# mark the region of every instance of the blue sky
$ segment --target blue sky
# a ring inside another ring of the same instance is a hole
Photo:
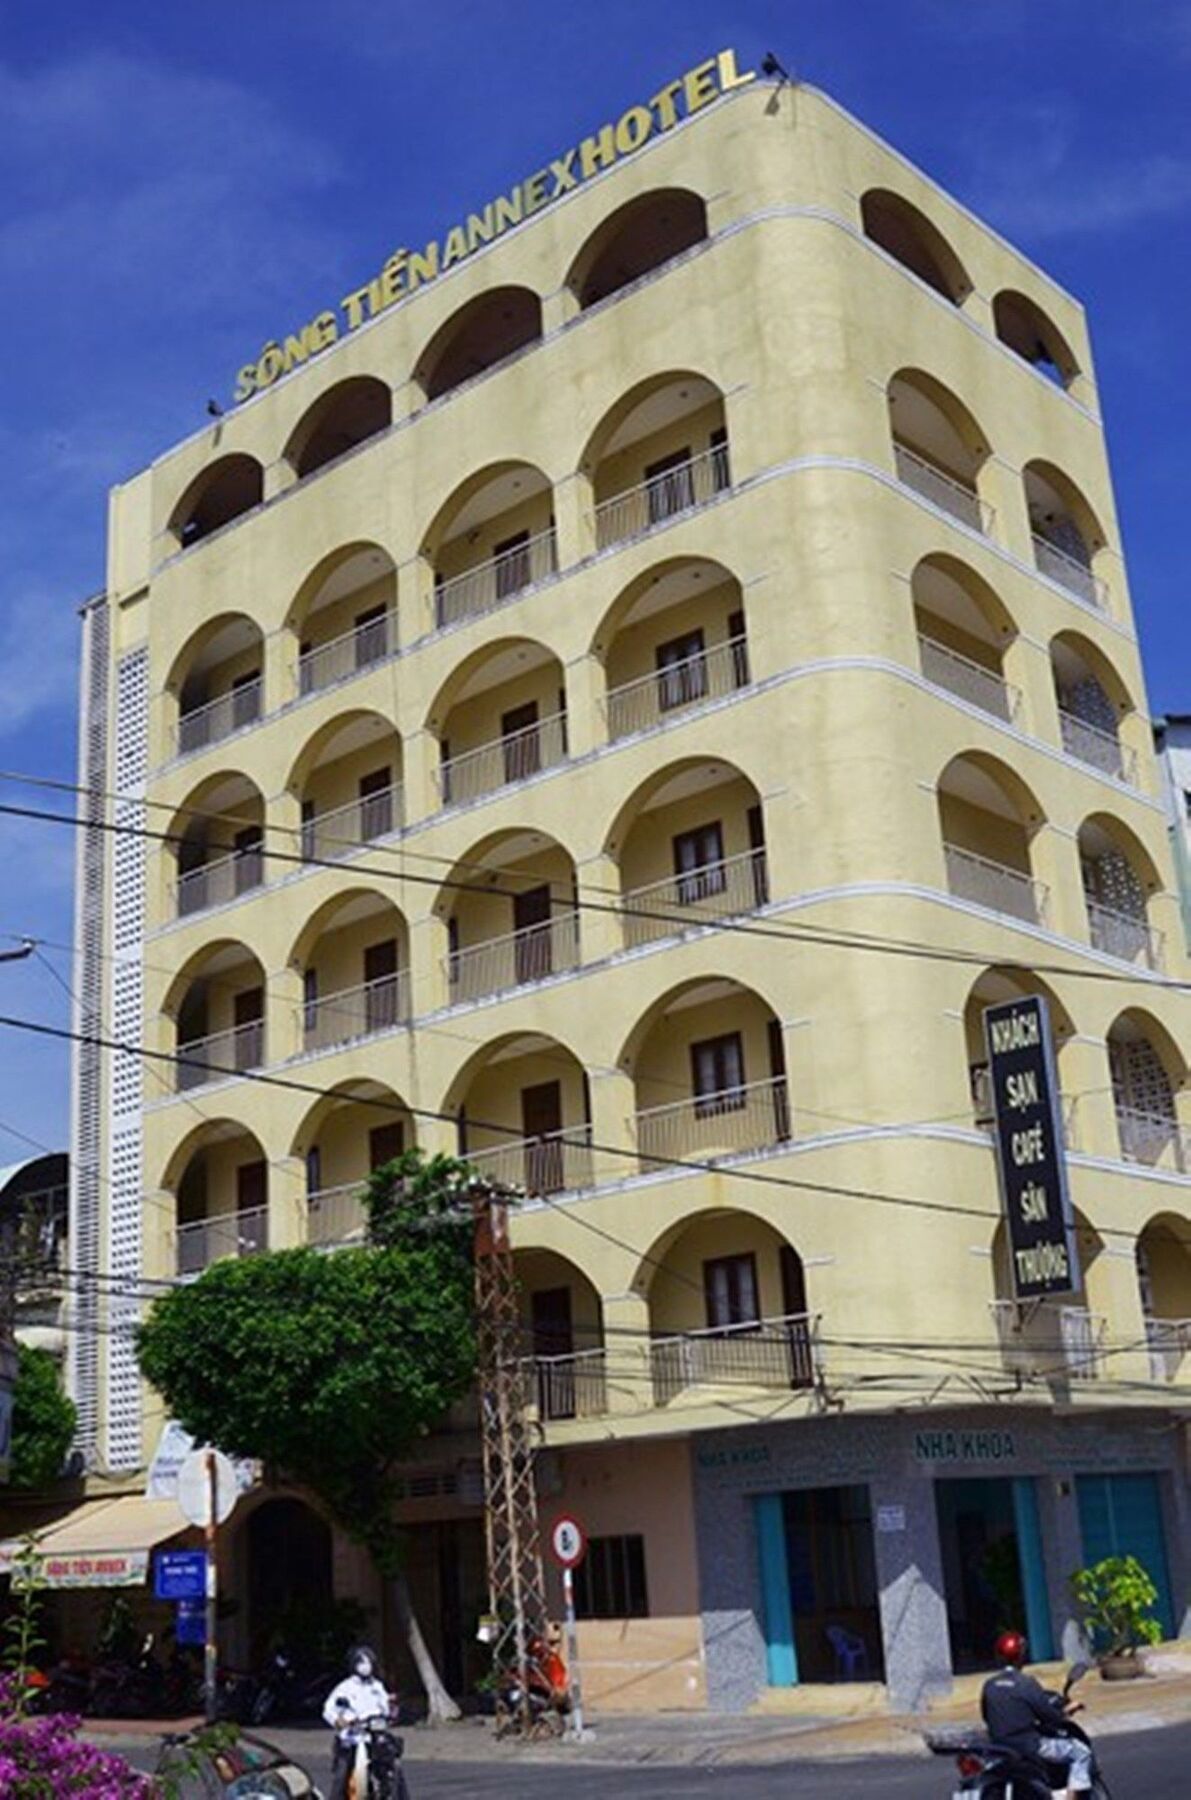
[[[522,0],[387,0],[205,0],[204,5],[0,2],[0,543],[0,649],[7,677],[0,717],[0,767],[73,778],[77,602],[102,585],[106,490],[202,422],[207,396],[228,397],[233,370],[263,344],[372,275],[396,246],[420,243],[670,77],[726,44],[753,67],[766,49],[845,105],[1031,254],[1088,305],[1153,711],[1191,709],[1184,484],[1191,473],[1191,108],[1191,4],[1180,0],[743,0],[738,4],[604,0],[587,8]],[[0,818],[0,931],[33,933],[63,947],[70,939],[72,850],[67,831]],[[69,1094],[65,1053],[0,1029],[0,1163],[23,1154],[22,1138],[65,1143]],[[47,948],[42,961],[0,969],[0,1010],[64,1023],[69,958]]]

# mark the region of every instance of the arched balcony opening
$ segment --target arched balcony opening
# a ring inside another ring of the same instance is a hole
[[[301,1124],[290,1153],[303,1164],[306,1202],[306,1241],[325,1248],[364,1240],[366,1217],[363,1195],[369,1175],[416,1145],[415,1123],[402,1099],[387,1085],[369,1078],[341,1082],[315,1103]]]
[[[771,1007],[755,992],[730,979],[714,977],[690,981],[674,989],[653,1005],[634,1029],[620,1063],[633,1077],[636,1103],[635,1135],[643,1173],[664,1172],[668,1160],[692,1157],[700,1160],[762,1152],[785,1143],[793,1134],[781,1024]]]
[[[1121,741],[1120,724],[1133,713],[1132,702],[1121,679],[1100,650],[1075,633],[1061,633],[1051,641],[1051,659],[1062,745],[1067,754],[1115,779],[1137,785],[1137,758],[1133,748]]]
[[[411,1016],[409,933],[403,915],[385,893],[363,887],[340,893],[320,907],[304,929],[291,955],[290,964],[302,973],[302,1000],[297,1014],[295,1038],[305,1054],[335,1051],[406,1024]]]
[[[1062,471],[1047,463],[1035,460],[1023,468],[1023,482],[1036,566],[1039,573],[1088,604],[1102,611],[1108,610],[1108,592],[1099,570],[1105,548],[1104,532],[1082,493]]]
[[[1149,923],[1149,899],[1161,889],[1161,879],[1149,855],[1130,831],[1111,816],[1097,815],[1084,821],[1078,833],[1080,865],[1091,942],[1095,948],[1115,957],[1158,972],[1163,966],[1163,934]]]
[[[258,958],[239,941],[225,940],[205,947],[178,974],[166,998],[164,1012],[174,1020],[177,1052],[175,1087],[180,1094],[262,1066],[266,1059],[266,974]]]
[[[594,1178],[591,1144],[591,1110],[586,1071],[571,1050],[551,1037],[533,1032],[497,1037],[474,1055],[454,1082],[442,1110],[457,1114],[460,1152],[484,1178],[522,1190],[530,1199],[591,1188]]]
[[[362,542],[341,547],[323,560],[302,585],[285,622],[296,646],[293,693],[300,696],[316,693],[364,673],[395,655],[398,649],[397,576],[394,560],[376,543]]]
[[[994,327],[997,337],[1020,357],[1061,388],[1068,389],[1080,372],[1073,352],[1053,322],[1033,300],[1018,292],[1004,289],[993,298]]]
[[[990,455],[988,443],[978,423],[953,393],[931,375],[910,368],[897,373],[888,384],[887,397],[897,480],[973,531],[990,534],[993,522],[992,509],[980,494],[980,477]]]
[[[917,208],[900,196],[887,190],[871,189],[862,196],[860,204],[862,228],[867,237],[953,305],[959,307],[972,291],[973,285],[959,259],[937,227]]]
[[[215,460],[188,487],[171,515],[169,529],[182,548],[187,548],[260,505],[263,500],[263,467],[255,457],[235,452]]]
[[[510,830],[497,833],[475,846],[454,868],[434,909],[446,921],[448,940],[446,972],[451,1003],[466,1003],[547,980],[578,968],[581,960],[576,868],[572,857],[556,840],[534,831]]]
[[[544,472],[532,464],[508,461],[479,471],[460,487],[442,507],[424,543],[422,554],[433,570],[436,626],[440,629],[491,612],[552,577],[558,569],[552,486]]]
[[[166,683],[166,692],[176,707],[173,749],[179,757],[196,753],[258,723],[262,713],[263,636],[258,625],[245,614],[229,614],[212,621],[193,636],[176,659]]]
[[[660,563],[632,582],[607,611],[593,642],[592,653],[604,663],[608,733],[613,741],[656,726],[748,686],[751,681],[744,601],[739,582],[726,568],[710,559],[687,557]]]
[[[447,320],[423,351],[412,374],[427,403],[435,401],[542,339],[541,301],[537,294],[523,287],[505,285],[475,297]]]
[[[442,805],[464,804],[529,779],[564,762],[567,754],[567,726],[563,667],[559,659],[538,642],[510,638],[488,645],[468,658],[439,693],[428,719],[428,728],[438,736],[440,752],[438,778]]]
[[[982,973],[973,985],[965,1005],[963,1018],[973,1122],[980,1128],[991,1130],[993,1122],[993,1105],[984,1017],[987,1008],[1035,996],[1042,996],[1047,1002],[1057,1074],[1061,1090],[1065,1065],[1064,1049],[1075,1035],[1074,1025],[1067,1010],[1049,985],[1028,971],[1014,968],[990,968]],[[1075,1118],[1074,1103],[1062,1103],[1063,1119],[1068,1148],[1073,1148]]]
[[[175,910],[180,918],[232,901],[260,887],[265,880],[264,827],[264,799],[257,785],[242,774],[225,771],[208,778],[196,788],[171,821],[170,836],[176,855]]]
[[[555,1252],[541,1249],[521,1249],[514,1254],[523,1342],[539,1418],[544,1421],[600,1417],[608,1411],[608,1377],[602,1302],[592,1282],[573,1262]]]
[[[1104,1250],[1104,1241],[1078,1209],[1072,1220],[1082,1285],[1074,1292],[1017,1302],[1013,1281],[1009,1235],[1003,1219],[995,1228],[992,1247],[992,1268],[995,1297],[990,1306],[1006,1372],[1030,1384],[1041,1384],[1059,1392],[1100,1379],[1109,1371],[1105,1358],[1108,1316],[1093,1307],[1088,1286],[1089,1273]]]
[[[1153,1380],[1178,1381],[1185,1368],[1185,1360],[1191,1349],[1191,1252],[1188,1243],[1185,1219],[1170,1214],[1151,1218],[1138,1239],[1135,1252],[1138,1286]]]
[[[1108,1032],[1107,1042],[1112,1088],[1121,1154],[1124,1161],[1187,1172],[1191,1166],[1191,1133],[1179,1122],[1176,1095],[1187,1079],[1183,1054],[1160,1022],[1137,1008],[1121,1013]]]
[[[388,386],[376,377],[356,376],[338,383],[316,401],[298,423],[283,453],[298,479],[303,479],[388,429],[392,421],[392,398]]]
[[[641,195],[620,207],[598,227],[577,255],[565,283],[584,311],[644,277],[708,238],[706,207],[701,197],[687,189],[664,189]]]
[[[1048,891],[1033,875],[1031,843],[1044,821],[1041,807],[1022,781],[1005,765],[983,753],[971,752],[956,756],[943,771],[936,786],[948,891],[956,898],[1009,917],[1037,925],[1047,922]]]
[[[383,714],[361,710],[342,714],[317,732],[294,764],[289,783],[290,791],[299,796],[301,812],[300,847],[302,858],[310,863],[348,859],[370,844],[398,833],[403,825],[402,754],[399,736]]]
[[[921,670],[928,681],[1005,723],[1015,723],[1020,718],[1021,690],[1005,678],[1005,653],[1017,635],[1012,617],[989,585],[964,564],[946,555],[931,555],[922,559],[913,572],[911,587]]]
[[[649,777],[626,802],[613,826],[605,849],[619,863],[626,943],[630,947],[677,936],[755,911],[769,900],[763,809],[758,789],[736,766],[720,759],[699,758],[673,764]]]
[[[704,376],[689,372],[670,372],[641,383],[616,403],[590,438],[580,466],[592,485],[596,544],[600,550],[640,537],[712,502],[730,490],[732,482],[725,408],[721,390]]]
[[[254,1134],[233,1120],[217,1118],[196,1128],[175,1156],[164,1186],[175,1198],[176,1273],[181,1277],[196,1276],[218,1259],[255,1253],[269,1248],[268,1212],[269,1168],[263,1148]]]

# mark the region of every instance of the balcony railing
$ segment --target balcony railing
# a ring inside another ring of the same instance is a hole
[[[723,1327],[705,1329],[655,1339],[649,1348],[655,1404],[664,1406],[685,1390],[700,1386],[728,1385],[800,1390],[814,1386],[818,1362],[818,1315],[796,1314]]]
[[[1106,906],[1088,897],[1086,903],[1089,920],[1089,932],[1093,946],[1108,954],[1134,964],[1139,963],[1154,971],[1160,971],[1163,965],[1163,934],[1148,924],[1144,914],[1128,914]]]
[[[580,957],[578,913],[566,912],[518,931],[454,951],[445,959],[452,1003],[473,1000],[538,981],[579,967]]]
[[[246,1255],[266,1250],[268,1243],[268,1207],[261,1206],[236,1212],[228,1212],[178,1226],[176,1231],[177,1273],[181,1276],[198,1274],[216,1261],[229,1257]]]
[[[398,647],[396,611],[389,610],[382,615],[365,621],[343,634],[300,653],[297,664],[298,693],[303,696],[334,686],[396,655]]]
[[[609,737],[614,741],[636,732],[654,729],[668,717],[679,715],[749,685],[750,677],[746,637],[740,636],[704,650],[668,667],[608,690],[606,704]]]
[[[693,931],[754,910],[768,902],[768,880],[765,850],[757,849],[677,874],[658,882],[624,892],[626,944],[631,947]]]
[[[1025,1312],[1013,1300],[998,1300],[990,1304],[1006,1368],[1044,1379],[1062,1378],[1073,1381],[1093,1381],[1103,1374],[1107,1318],[1080,1307],[1054,1306],[1046,1302]]]
[[[1191,1350],[1191,1318],[1161,1318],[1146,1316],[1145,1329],[1152,1379],[1160,1381],[1174,1381],[1178,1376],[1183,1359]]]
[[[1104,1372],[1102,1367],[1107,1323],[1105,1317],[1083,1308],[1066,1306],[1059,1309],[1059,1324],[1060,1338],[1067,1375],[1074,1380],[1094,1380]]]
[[[365,1177],[356,1182],[309,1193],[307,1197],[307,1242],[314,1247],[328,1247],[362,1240],[365,1232],[366,1216],[361,1194],[365,1184]]]
[[[1036,567],[1041,574],[1102,612],[1108,610],[1108,598],[1106,584],[1096,576],[1086,562],[1081,561],[1045,537],[1035,533],[1032,538]]]
[[[992,860],[949,844],[944,845],[948,889],[954,896],[997,912],[1040,925],[1046,917],[1047,891],[1045,885],[1029,876]]]
[[[467,1152],[465,1159],[488,1179],[499,1185],[522,1189],[530,1197],[590,1189],[595,1184],[590,1125],[582,1124],[534,1138],[515,1140],[489,1148]]]
[[[788,1140],[792,1129],[787,1083],[783,1076],[729,1088],[635,1113],[636,1141],[644,1172],[648,1172],[660,1162],[692,1156],[721,1155],[760,1150]]]
[[[1007,683],[1001,675],[926,636],[918,635],[922,673],[928,681],[1007,723],[1015,721],[1020,707],[1021,693],[1017,687]]]
[[[260,1068],[265,1060],[265,1028],[263,1018],[177,1045],[176,1091],[183,1092],[227,1078],[232,1074]]]
[[[177,736],[177,755],[186,756],[221,741],[258,722],[261,716],[262,684],[258,677],[203,705],[182,713],[178,719]]]
[[[322,1050],[354,1042],[407,1022],[410,1016],[408,977],[405,972],[397,972],[351,988],[336,991],[307,1000],[297,1010],[304,1051]]]
[[[555,528],[550,528],[463,573],[436,584],[436,623],[440,629],[466,618],[481,616],[496,609],[554,575],[558,569]]]
[[[314,862],[342,860],[353,855],[369,843],[401,830],[403,823],[403,790],[399,784],[377,791],[303,821],[300,830],[301,853],[304,860]]]
[[[896,472],[899,481],[940,509],[970,528],[986,535],[992,530],[993,510],[980,497],[976,490],[948,474],[903,444],[895,441],[893,446]]]
[[[231,900],[262,885],[264,878],[262,848],[255,847],[215,858],[179,875],[176,887],[177,915],[183,917]]]
[[[1070,755],[1114,778],[1133,786],[1137,786],[1137,758],[1132,748],[1122,744],[1115,734],[1098,727],[1060,707],[1059,712],[1061,739],[1064,750]]]
[[[1115,1109],[1122,1156],[1126,1161],[1149,1165],[1163,1164],[1184,1174],[1191,1170],[1191,1130],[1181,1125],[1174,1114],[1156,1113],[1129,1108],[1118,1104]]]
[[[463,803],[527,779],[545,769],[560,765],[567,756],[566,714],[558,713],[449,759],[441,764],[437,775],[443,806]]]
[[[537,1356],[527,1360],[527,1370],[541,1420],[549,1421],[597,1417],[607,1413],[606,1351],[600,1348],[553,1356]]]
[[[726,442],[596,504],[594,511],[596,542],[600,550],[638,537],[703,506],[731,489],[732,483]]]

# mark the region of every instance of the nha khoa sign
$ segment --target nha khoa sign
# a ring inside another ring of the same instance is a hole
[[[998,1169],[1008,1232],[1014,1293],[1019,1301],[1078,1290],[1081,1280],[1066,1173],[1063,1127],[1047,1003],[1043,996],[1035,995],[985,1008],[984,1019]]]
[[[376,276],[341,299],[337,308],[325,308],[297,331],[265,345],[257,358],[239,369],[233,398],[237,403],[269,388],[280,377],[364,324],[563,196],[730,91],[754,81],[754,72],[738,70],[734,51],[727,48],[664,85],[650,100],[629,107],[616,121],[608,123],[452,227],[443,238],[431,240],[420,252],[401,247],[392,253]]]

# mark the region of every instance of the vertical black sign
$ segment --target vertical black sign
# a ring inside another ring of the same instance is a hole
[[[1043,996],[1031,996],[985,1008],[984,1016],[998,1165],[1009,1236],[1013,1287],[1018,1300],[1076,1291],[1081,1283],[1066,1174],[1062,1124],[1047,1005]]]

